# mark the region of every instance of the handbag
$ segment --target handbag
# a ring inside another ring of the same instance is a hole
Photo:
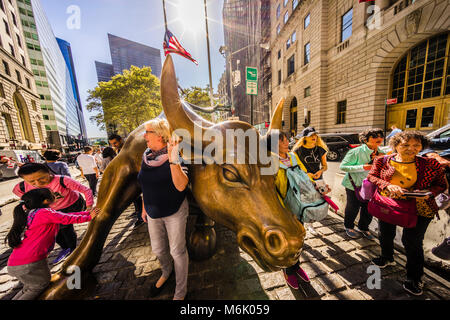
[[[361,188],[363,187],[357,187],[353,179],[352,178],[351,174],[349,172],[349,179],[354,189],[355,194],[358,201],[364,203],[368,203],[369,200],[366,200],[363,196],[362,198],[361,192]],[[367,180],[366,178],[365,180]]]
[[[414,198],[406,200],[400,199],[394,199],[380,195],[377,189],[368,205],[368,212],[373,216],[384,222],[400,226],[406,228],[412,228],[416,226],[417,220],[417,211],[416,202]]]

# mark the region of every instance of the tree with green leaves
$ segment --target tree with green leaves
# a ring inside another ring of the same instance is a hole
[[[131,132],[144,122],[154,118],[160,114],[162,110],[160,95],[160,82],[158,78],[152,74],[150,67],[139,68],[131,65],[130,70],[124,70],[122,74],[115,75],[109,82],[100,82],[96,88],[89,91],[87,110],[92,111],[97,113],[89,118],[91,121],[97,124],[98,127],[105,130],[106,126],[115,127],[118,133],[125,136]]]
[[[188,102],[197,106],[201,107],[210,108],[209,85],[203,88],[196,86],[191,86],[190,88],[184,89],[181,95],[181,98]],[[198,114],[207,120],[212,121],[212,114],[194,110]],[[215,100],[213,104],[217,103]]]

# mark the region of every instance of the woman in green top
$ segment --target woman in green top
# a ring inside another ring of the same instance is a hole
[[[384,154],[378,147],[383,143],[384,137],[383,130],[377,128],[375,129],[368,129],[359,134],[362,145],[349,151],[341,162],[340,169],[346,173],[342,183],[346,190],[347,199],[344,220],[344,225],[348,236],[352,238],[358,238],[357,232],[361,232],[364,236],[370,240],[374,238],[368,228],[372,220],[372,216],[367,212],[367,203],[361,203],[357,198],[352,184],[350,178],[350,176],[357,187],[361,186],[363,181],[367,176],[372,167],[373,161],[375,157]],[[354,223],[359,211],[360,215],[357,230],[354,229]]]

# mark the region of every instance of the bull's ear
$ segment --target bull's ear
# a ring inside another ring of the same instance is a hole
[[[268,132],[269,132],[276,129],[281,130],[282,128],[282,122],[283,106],[285,102],[285,97],[281,98],[277,105],[272,116],[272,117]]]

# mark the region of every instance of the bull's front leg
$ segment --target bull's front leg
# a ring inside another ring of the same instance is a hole
[[[101,209],[101,213],[90,222],[87,230],[80,244],[64,263],[60,271],[53,276],[50,285],[41,295],[39,299],[59,300],[70,299],[80,299],[91,293],[91,289],[95,287],[95,280],[92,274],[92,270],[99,261],[101,257],[102,251],[107,237],[113,225],[122,212],[134,201],[141,191],[137,181],[137,174],[139,169],[140,163],[139,151],[134,150],[137,156],[131,155],[123,150],[108,166],[103,176],[99,189],[97,207]],[[70,289],[68,284],[73,271],[70,266],[79,266],[81,273],[81,289]]]

